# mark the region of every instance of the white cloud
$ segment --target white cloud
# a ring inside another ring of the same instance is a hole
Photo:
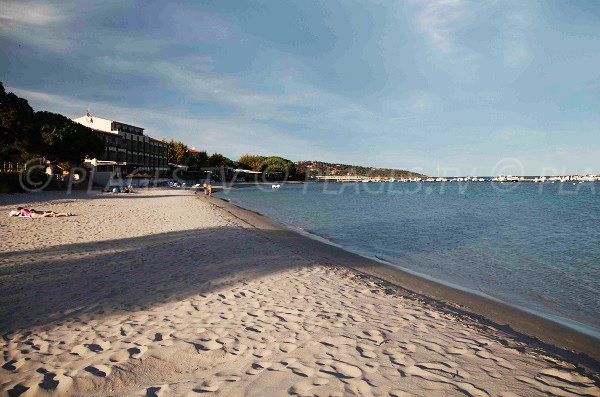
[[[450,52],[454,47],[454,43],[453,34],[455,30],[455,24],[465,18],[469,13],[464,0],[432,0],[426,2],[418,17],[418,22],[421,29],[427,34],[434,45],[442,52]]]
[[[70,15],[70,10],[64,6],[60,8],[55,5],[46,3],[27,1],[12,1],[0,0],[0,35],[10,37],[20,44],[30,45],[42,49],[52,51],[59,51],[66,50],[69,46],[69,41],[65,35],[64,26]]]
[[[240,109],[253,109],[268,108],[282,104],[289,103],[294,98],[275,95],[264,94],[253,90],[245,88],[234,79],[229,77],[208,72],[204,69],[180,63],[160,62],[151,66],[151,70],[154,72],[164,81],[186,93],[190,97],[202,100],[208,100],[228,104]]]
[[[530,9],[532,6],[531,2],[522,2],[517,4],[507,11],[503,23],[503,31],[500,38],[501,42],[500,46],[505,66],[516,68],[524,66],[531,60],[531,54],[527,40],[527,31],[533,22],[531,17],[534,13]]]
[[[493,18],[487,26],[481,25],[481,36],[478,44],[487,42],[493,56],[498,57],[498,62],[510,68],[524,67],[531,59],[531,54],[527,40],[529,26],[533,24],[536,13],[534,3],[529,1],[510,1],[500,2],[496,0],[480,0],[472,3],[467,0],[432,0],[419,3],[421,7],[417,19],[421,31],[425,33],[436,50],[443,54],[452,54],[454,60],[460,59],[464,60],[463,64],[468,64],[480,59],[486,53],[487,49],[482,49],[478,52],[473,50],[473,45],[466,45],[460,42],[458,38],[462,30],[474,24],[480,24],[488,18]],[[461,40],[469,39],[462,34]]]
[[[0,26],[16,29],[19,29],[25,26],[45,26],[56,23],[62,20],[62,16],[55,7],[49,4],[21,1],[0,1]]]
[[[406,109],[408,112],[415,113],[428,113],[432,111],[436,100],[434,96],[427,92],[420,92],[408,96],[409,103]]]
[[[125,59],[118,57],[105,56],[97,60],[104,63],[112,71],[134,73],[138,76],[143,76],[148,79],[155,79],[188,100],[200,103],[213,103],[230,107],[238,115],[243,115],[254,120],[275,121],[290,123],[294,123],[298,121],[294,115],[281,109],[287,105],[293,105],[302,106],[312,99],[310,93],[294,95],[295,96],[267,92],[258,88],[249,87],[234,77],[218,73],[213,70],[213,62],[211,58],[204,56],[179,58],[176,62],[168,61],[157,61],[142,59]]]

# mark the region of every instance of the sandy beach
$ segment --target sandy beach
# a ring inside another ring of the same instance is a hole
[[[233,396],[348,396],[600,396],[597,368],[598,346],[594,341],[553,325],[471,299],[466,294],[444,293],[464,309],[476,311],[500,324],[510,324],[515,334],[441,303],[430,286],[397,273],[392,274],[377,267],[350,263],[355,259],[279,229],[267,219],[247,217],[219,200],[196,196],[189,190],[146,190],[131,194],[46,192],[34,195],[0,195],[0,321],[1,347],[0,396],[191,396],[210,395]],[[70,218],[20,219],[5,216],[17,205],[76,214]],[[522,336],[535,337],[544,328],[548,332],[533,343]],[[520,318],[517,325],[504,318]]]

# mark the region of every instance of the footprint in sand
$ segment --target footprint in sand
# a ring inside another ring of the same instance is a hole
[[[228,372],[219,372],[215,374],[216,377],[224,382],[233,383],[241,380],[241,376],[239,374]]]
[[[82,344],[74,346],[69,353],[77,355],[82,356],[86,355],[90,353],[90,350],[84,345]]]
[[[377,357],[377,355],[373,349],[373,347],[369,345],[363,344],[358,344],[356,348],[356,349],[360,354],[363,357],[372,359]]]
[[[339,378],[347,379],[354,378],[358,378],[362,376],[362,372],[361,369],[354,365],[336,361],[334,361],[329,365],[325,365],[320,368],[321,372],[329,373]]]
[[[320,341],[320,343],[328,347],[340,347],[344,345],[354,346],[356,344],[356,340],[352,338],[350,338],[343,336],[339,336],[337,337],[323,337]]]
[[[363,366],[362,364],[360,367],[364,374],[371,374],[376,373],[379,369],[381,364],[377,361],[366,361]]]
[[[295,374],[304,377],[310,377],[315,373],[315,369],[303,364],[299,362],[296,362],[288,364],[288,368]]]
[[[297,347],[295,343],[286,342],[280,343],[279,348],[279,350],[285,353],[289,353],[295,350],[296,350]]]
[[[487,374],[489,376],[495,379],[500,379],[504,376],[499,372],[494,369],[495,368],[486,367],[482,367],[482,368]]]
[[[411,342],[421,346],[430,351],[443,355],[445,354],[445,350],[438,344],[433,342],[426,341],[419,339],[412,339]]]
[[[316,377],[312,379],[312,384],[316,386],[321,386],[329,383],[329,379],[322,377]]]
[[[32,386],[25,384],[20,383],[16,385],[15,384],[12,388],[9,384],[7,387],[7,395],[10,396],[19,396],[23,395],[27,392],[32,389]],[[32,395],[36,392],[32,390]]]
[[[269,368],[268,367],[269,371],[283,371],[287,369],[287,366],[279,362],[275,362],[277,363],[273,363]]]
[[[192,389],[194,390],[192,391],[204,393],[209,392],[213,392],[217,391],[222,383],[222,380],[215,378],[208,378],[203,381],[200,385]]]
[[[144,354],[144,353],[148,351],[148,347],[144,346],[135,346],[137,347],[132,347],[127,350],[130,356],[130,358],[136,359],[141,358]]]
[[[378,345],[381,345],[385,340],[385,333],[377,329],[370,329],[362,332],[366,335],[366,339]]]
[[[471,352],[467,349],[463,347],[448,347],[446,351],[447,351],[448,354],[455,355],[464,355],[469,353]]]
[[[112,362],[120,362],[128,360],[130,357],[130,352],[126,350],[121,350],[109,356],[109,360]]]
[[[221,344],[214,340],[210,340],[208,341],[203,341],[199,343],[195,343],[194,345],[197,349],[206,351],[210,351],[220,349],[222,348],[222,344]]]
[[[434,382],[449,383],[448,379],[440,375],[432,373],[416,366],[417,365],[413,365],[407,367],[399,371],[405,376],[413,376],[421,378],[430,381]]]
[[[272,353],[272,351],[267,349],[256,349],[255,351],[254,349],[253,355],[256,357],[261,358],[270,356]]]
[[[478,357],[491,360],[493,361],[499,366],[506,369],[514,369],[514,366],[511,364],[505,359],[494,355],[488,351],[483,349],[482,349],[480,350],[479,350],[475,353]]]
[[[242,343],[238,342],[232,344],[230,348],[227,349],[228,353],[235,355],[241,355],[245,353],[248,349],[248,346]]]
[[[230,312],[224,312],[219,315],[221,319],[228,320],[235,318],[235,314]]]
[[[144,396],[147,397],[165,397],[169,395],[169,386],[167,385],[162,385],[158,386],[155,386],[147,388],[145,393]]]
[[[389,396],[392,397],[413,397],[413,395],[407,392],[400,390],[392,390],[389,392]]]
[[[527,384],[536,390],[540,392],[561,397],[565,397],[574,395],[585,396],[600,396],[600,389],[591,384],[577,382],[573,383],[552,377],[542,377],[539,375],[533,378],[522,376],[516,376],[515,379]]]
[[[350,379],[346,384],[344,388],[344,396],[373,396],[372,390],[370,385],[366,381],[359,379]]]
[[[453,385],[458,389],[458,390],[467,395],[473,397],[487,397],[490,395],[486,391],[473,385],[469,383],[461,382],[459,382]]]
[[[389,358],[392,363],[396,365],[405,366],[414,364],[413,363],[413,362],[407,355],[400,353],[394,353],[389,355]]]
[[[472,376],[467,372],[458,367],[457,363],[445,362],[424,362],[415,364],[418,367],[430,371],[434,371],[450,378],[459,378],[466,379]]]
[[[28,361],[24,358],[20,358],[16,360],[13,360],[15,359],[6,362],[6,363],[2,365],[2,368],[9,371],[16,371]]]
[[[56,371],[56,373],[50,373],[49,379],[52,383],[54,392],[57,395],[66,395],[71,387],[73,383],[73,378],[69,376],[65,375],[63,371]],[[49,389],[41,384],[39,385],[48,391]],[[45,375],[44,382],[48,381],[47,380]]]
[[[313,391],[312,393],[313,385],[311,382],[298,382],[293,385],[288,390],[289,394],[296,395],[300,397],[310,397],[314,396],[314,395]]]
[[[594,383],[591,379],[574,372],[570,372],[561,370],[555,368],[552,368],[541,371],[537,378],[543,379],[548,382],[553,380],[561,383],[565,383],[569,384],[573,386],[580,386],[588,388],[594,386]]]
[[[246,372],[247,375],[256,375],[262,372],[268,368],[272,364],[267,362],[262,362],[260,363],[256,362],[251,365],[251,366]]]
[[[415,344],[403,342],[400,345],[400,347],[404,350],[412,353],[416,351],[417,346]]]
[[[100,377],[106,377],[110,375],[111,371],[110,367],[102,364],[94,364],[96,365],[91,365],[84,368],[85,370],[95,376]]]

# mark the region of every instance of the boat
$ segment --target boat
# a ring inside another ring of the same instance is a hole
[[[272,189],[278,189],[282,186],[280,184],[272,184]]]

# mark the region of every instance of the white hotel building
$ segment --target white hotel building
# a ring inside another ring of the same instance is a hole
[[[94,168],[94,181],[103,184],[114,178],[126,178],[134,176],[146,175],[156,178],[168,177],[169,171],[167,160],[167,143],[144,135],[143,128],[87,114],[81,117],[72,120],[90,128],[105,139],[105,154],[96,159],[88,160]]]

